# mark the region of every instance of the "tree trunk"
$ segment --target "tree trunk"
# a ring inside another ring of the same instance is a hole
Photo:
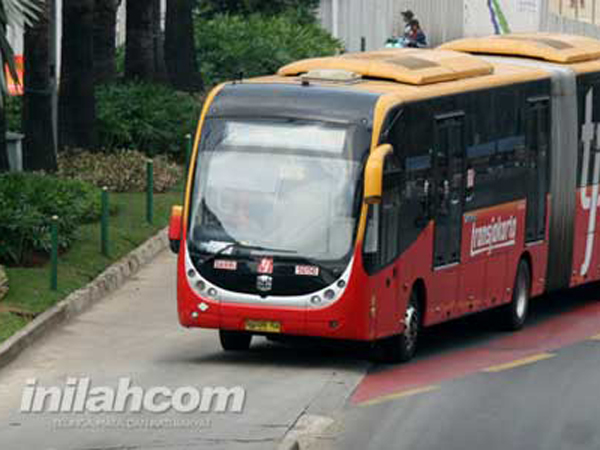
[[[94,19],[94,62],[95,80],[96,84],[108,83],[116,78],[116,65],[115,61],[116,53],[116,31],[118,0],[96,0],[95,4]]]
[[[161,0],[153,0],[153,34],[154,38],[153,42],[155,71],[154,78],[157,82],[166,84],[168,81],[167,71],[165,63],[164,44],[164,35],[162,25],[163,20],[161,8]]]
[[[167,0],[167,6],[165,40],[165,57],[170,83],[177,89],[193,92],[202,89],[202,81],[198,69],[194,37],[193,12],[196,0]]]
[[[153,1],[147,0],[127,0],[126,7],[126,45],[125,68],[125,78],[129,80],[140,80],[153,81],[155,78],[155,39],[153,25],[153,16],[154,8]]]
[[[93,24],[94,12],[94,0],[63,0],[63,27],[62,50],[61,84],[59,105],[60,131],[60,147],[74,147],[93,148],[95,144],[95,107],[94,84]]]
[[[45,11],[33,27],[26,29],[24,39],[24,90],[22,123],[25,136],[23,144],[23,165],[25,170],[43,170],[52,172],[57,169],[56,151],[52,118],[52,97],[51,68],[49,54],[50,50],[49,21],[50,4],[45,2]]]

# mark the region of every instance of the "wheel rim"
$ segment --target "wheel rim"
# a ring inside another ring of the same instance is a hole
[[[416,345],[418,337],[419,327],[419,315],[418,310],[412,301],[407,308],[405,318],[405,326],[404,335],[407,349],[412,350]]]
[[[527,290],[525,277],[520,276],[518,285],[518,289],[516,301],[516,312],[519,319],[522,319],[525,315],[527,307]]]

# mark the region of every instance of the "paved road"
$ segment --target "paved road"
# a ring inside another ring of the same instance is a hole
[[[600,450],[600,314],[600,289],[596,287],[538,301],[528,328],[520,333],[509,335],[493,332],[489,318],[479,318],[447,325],[430,331],[422,356],[412,364],[402,367],[373,367],[354,393],[352,401],[337,417],[337,422],[311,446],[311,450],[356,449],[465,450],[475,449]]]
[[[266,449],[273,448],[303,413],[324,417],[342,406],[367,369],[367,363],[347,353],[340,355],[338,350],[324,350],[310,345],[291,348],[259,340],[250,353],[241,354],[223,354],[215,332],[183,329],[176,323],[174,258],[165,253],[154,263],[140,272],[136,278],[110,297],[24,353],[19,359],[0,371],[0,450],[17,450],[186,449]],[[21,396],[27,379],[37,378],[40,386],[65,386],[66,377],[91,377],[92,386],[116,386],[121,377],[131,377],[133,384],[146,388],[156,386],[177,387],[240,386],[246,388],[246,402],[243,413],[139,414],[60,415],[55,413],[20,414]]]
[[[333,417],[335,422],[315,440],[304,439],[302,449],[356,449],[467,450],[484,447],[488,450],[504,448],[547,450],[600,450],[600,340],[590,339],[600,333],[600,290],[598,286],[537,302],[526,330],[513,335],[495,331],[491,316],[464,320],[429,330],[417,360],[404,366],[370,366],[356,349],[325,348],[317,344],[286,346],[259,340],[247,354],[223,354],[215,332],[182,329],[176,321],[174,258],[166,253],[116,293],[24,353],[19,359],[0,371],[0,450],[51,450],[200,449],[274,449],[285,434],[305,417]],[[64,386],[67,377],[90,377],[94,386],[115,386],[120,378],[130,377],[135,385],[147,388],[162,386],[171,387],[243,386],[246,390],[246,401],[243,413],[85,414],[24,414],[19,411],[26,380],[36,377],[40,386]]]

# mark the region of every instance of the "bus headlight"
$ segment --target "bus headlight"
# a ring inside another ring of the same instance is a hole
[[[333,289],[329,289],[324,292],[324,298],[329,301],[334,299],[335,295],[335,291]]]
[[[199,291],[203,291],[205,289],[206,285],[204,281],[200,280],[196,283],[196,286]]]

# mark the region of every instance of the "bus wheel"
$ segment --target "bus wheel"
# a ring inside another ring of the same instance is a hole
[[[501,311],[503,328],[509,331],[516,331],[521,329],[524,325],[527,317],[529,306],[530,294],[531,276],[529,266],[526,261],[521,260],[519,264],[514,286],[512,299],[511,303],[503,307]]]
[[[413,289],[405,315],[405,324],[404,331],[400,334],[379,341],[376,345],[376,355],[377,359],[383,362],[393,363],[406,362],[413,358],[416,352],[422,326],[421,315],[417,293]]]
[[[223,330],[219,330],[219,335],[222,348],[226,351],[244,351],[249,349],[252,339],[252,335],[248,333],[236,331]]]

